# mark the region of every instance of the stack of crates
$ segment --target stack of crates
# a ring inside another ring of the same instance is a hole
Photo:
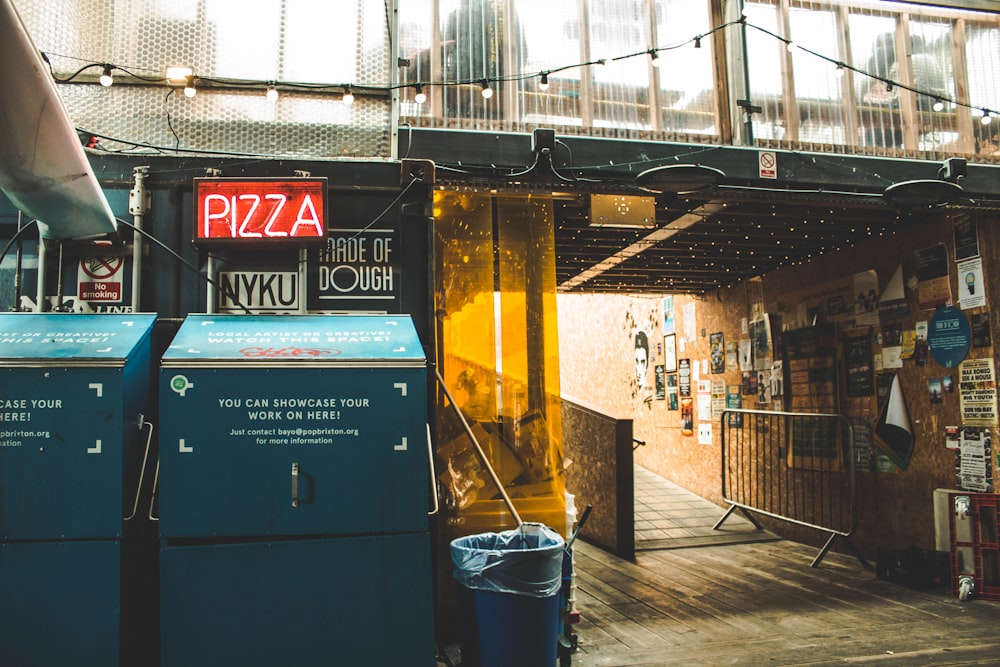
[[[949,503],[952,510],[950,514],[950,541],[952,590],[962,601],[973,597],[988,600],[1000,600],[1000,542],[998,538],[998,506],[1000,502],[1000,494],[991,493],[953,492],[949,494]]]

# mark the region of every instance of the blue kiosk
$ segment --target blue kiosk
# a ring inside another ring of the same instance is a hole
[[[433,612],[428,517],[429,467],[426,360],[410,317],[381,315],[311,316],[189,315],[161,359],[159,506],[162,667],[229,664],[245,666],[356,664],[420,666],[434,664]]]
[[[140,482],[153,428],[147,421],[152,375],[150,341],[155,315],[108,315],[8,313],[0,316],[0,556],[0,664],[23,666],[73,665],[77,667],[153,664],[156,657],[156,533],[148,517],[148,498],[139,503]]]

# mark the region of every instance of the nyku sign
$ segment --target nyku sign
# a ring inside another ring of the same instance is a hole
[[[219,273],[217,278],[218,290],[218,312],[245,313],[244,307],[257,314],[287,314],[299,312],[300,291],[297,272],[254,272],[233,271]]]

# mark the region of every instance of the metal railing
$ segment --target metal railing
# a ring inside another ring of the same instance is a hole
[[[723,500],[731,506],[715,526],[717,530],[735,510],[740,510],[757,528],[762,527],[753,514],[763,515],[827,533],[830,537],[810,565],[816,568],[839,537],[863,565],[869,564],[849,539],[856,529],[857,516],[853,429],[849,420],[843,415],[731,409],[723,411],[721,424],[722,468],[721,478]]]

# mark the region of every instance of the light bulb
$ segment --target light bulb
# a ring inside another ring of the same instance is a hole
[[[548,72],[541,72],[540,78],[538,86],[539,90],[546,91],[549,87]]]
[[[649,52],[651,60],[651,65],[655,68],[659,68],[662,63],[660,59],[656,50],[652,48]]]
[[[427,98],[426,94],[424,93],[421,85],[416,85],[415,90],[414,101],[418,104],[423,104],[426,102]]]
[[[346,86],[343,94],[342,101],[345,105],[349,106],[353,104],[355,99],[350,87],[351,86]]]
[[[488,80],[484,79],[481,84],[482,86],[482,97],[485,99],[490,99],[493,95],[493,90],[490,86]]]
[[[932,108],[936,112],[940,112],[944,110],[945,106],[944,101],[938,97],[934,102]]]
[[[834,72],[834,76],[838,79],[842,78],[844,74],[844,70],[842,64],[838,63],[836,67]]]
[[[112,69],[111,65],[104,65],[103,72],[99,80],[101,85],[105,87],[109,87],[113,84]]]
[[[194,76],[189,74],[186,78],[186,82],[184,90],[184,95],[189,98],[193,98],[197,93],[194,83]]]
[[[983,115],[981,119],[981,125],[988,125],[992,122],[992,118],[988,111],[984,110]]]
[[[271,103],[276,102],[279,96],[278,90],[273,85],[268,87],[265,96],[266,100]]]

